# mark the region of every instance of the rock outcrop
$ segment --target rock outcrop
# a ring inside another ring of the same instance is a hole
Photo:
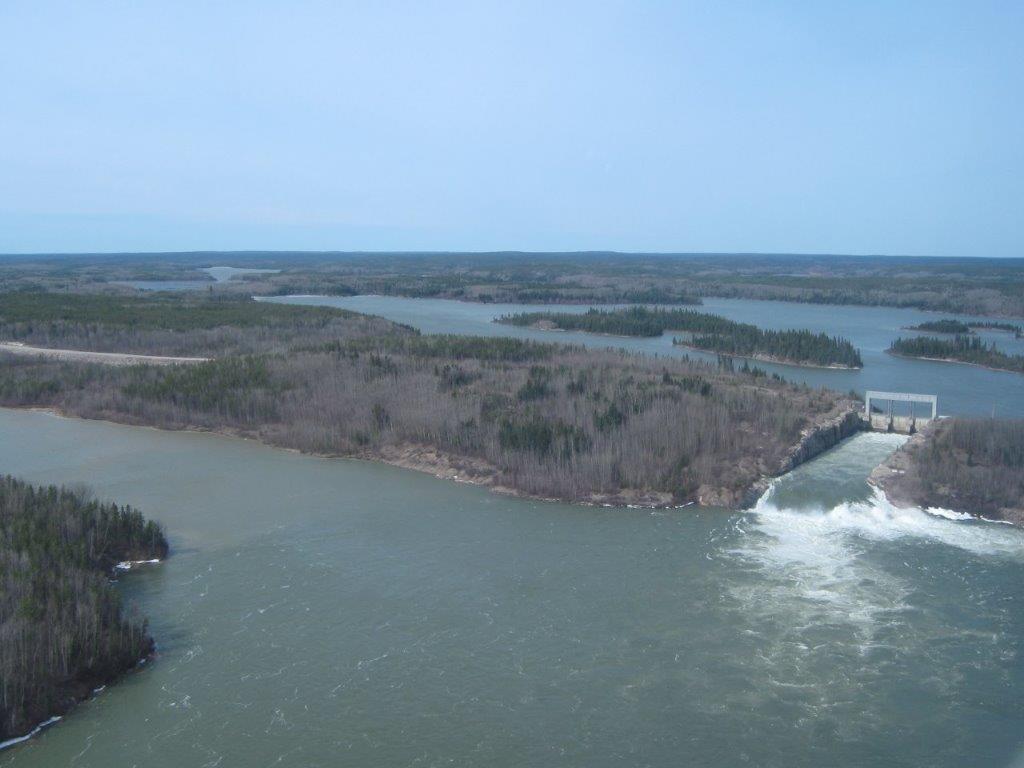
[[[792,470],[835,446],[843,440],[867,428],[861,414],[861,406],[851,402],[849,406],[839,415],[816,423],[804,430],[799,441],[783,462],[780,471],[776,477]],[[740,508],[748,508],[754,505],[767,489],[773,478],[766,476],[754,483],[743,495],[739,504]]]

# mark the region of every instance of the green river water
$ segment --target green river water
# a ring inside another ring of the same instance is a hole
[[[89,483],[100,496],[135,505],[167,526],[173,550],[168,561],[123,576],[118,588],[150,618],[158,657],[24,744],[0,752],[0,766],[682,766],[1024,766],[1024,531],[1004,525],[892,507],[872,493],[864,478],[903,438],[864,433],[783,478],[747,513],[710,509],[649,510],[584,507],[515,499],[379,464],[303,456],[241,440],[72,420],[36,412],[0,410],[0,469],[36,482]],[[1010,380],[977,369],[975,390],[1023,408]]]

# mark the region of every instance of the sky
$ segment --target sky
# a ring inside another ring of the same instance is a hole
[[[2,0],[0,15],[0,253],[204,250],[586,250],[1024,256],[1024,2],[640,2],[431,2],[263,2],[256,0],[69,2]]]

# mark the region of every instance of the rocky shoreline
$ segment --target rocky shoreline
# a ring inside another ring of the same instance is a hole
[[[571,499],[533,495],[500,482],[500,469],[481,459],[449,453],[428,445],[408,444],[383,446],[379,449],[352,454],[330,453],[309,453],[324,458],[344,458],[378,462],[431,475],[437,478],[484,487],[499,494],[542,501],[599,506],[613,506],[662,509],[696,505],[742,509],[753,506],[773,480],[826,451],[864,428],[860,404],[848,401],[838,414],[820,420],[804,429],[799,440],[790,450],[779,471],[771,472],[756,469],[751,461],[751,473],[758,476],[742,489],[700,486],[694,498],[681,500],[664,491],[624,488],[608,493],[591,493],[584,497]],[[261,435],[230,428],[214,429],[192,426],[181,430],[211,433],[229,437],[254,440],[275,448],[307,453],[286,445],[278,444]],[[56,408],[28,408],[66,418],[83,418]],[[162,429],[142,422],[108,420],[117,424]]]
[[[740,508],[751,508],[771,485],[772,480],[790,471],[834,447],[839,443],[865,429],[866,425],[861,414],[860,406],[846,410],[838,416],[805,429],[799,442],[791,451],[778,475],[762,477],[748,488],[739,504]]]
[[[978,515],[977,510],[965,509],[957,499],[954,489],[947,487],[928,489],[920,482],[915,470],[915,454],[923,449],[935,438],[937,431],[944,426],[940,419],[927,424],[873,470],[868,479],[869,484],[879,489],[893,505],[900,507],[918,507],[922,509],[941,509],[982,519],[993,519],[1024,527],[1024,498],[1019,506],[999,508],[997,517]]]
[[[648,508],[670,508],[688,506],[695,503],[701,506],[743,509],[753,506],[773,480],[834,447],[843,440],[863,430],[865,425],[861,415],[861,406],[852,403],[839,414],[805,428],[798,443],[792,447],[779,472],[774,474],[763,474],[743,490],[705,486],[700,487],[695,498],[681,502],[668,493],[660,491],[624,488],[611,493],[593,493],[581,499],[565,499],[534,496],[499,482],[499,469],[482,460],[449,454],[431,447],[410,445],[387,448],[358,456],[362,459],[380,462],[433,475],[438,478],[482,486],[500,494],[546,501],[601,506],[614,506]]]
[[[60,701],[49,717],[39,720],[26,732],[20,735],[6,734],[0,736],[0,751],[28,741],[50,726],[60,721],[78,706],[94,698],[109,686],[116,683],[145,665],[156,656],[156,643],[150,636],[146,650],[139,659],[116,674],[79,679],[68,683]]]

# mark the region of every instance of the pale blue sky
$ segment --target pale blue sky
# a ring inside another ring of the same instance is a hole
[[[0,252],[240,249],[759,251],[1024,256],[1024,3],[1020,2],[412,2],[59,2],[4,0],[0,11]]]

